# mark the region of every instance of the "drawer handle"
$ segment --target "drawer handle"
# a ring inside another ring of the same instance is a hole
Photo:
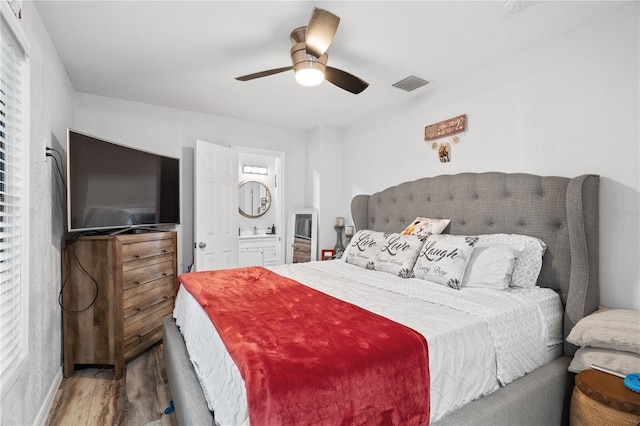
[[[141,258],[140,257],[140,255],[137,254],[133,256],[136,258],[137,259]]]
[[[164,272],[162,274],[163,277],[166,277],[168,274]]]
[[[167,253],[169,251],[167,249],[163,249],[162,251],[163,253]]]
[[[147,309],[152,307],[165,301],[170,297],[166,295],[162,297],[162,299],[157,300],[143,307],[137,307],[135,311],[140,312]]]

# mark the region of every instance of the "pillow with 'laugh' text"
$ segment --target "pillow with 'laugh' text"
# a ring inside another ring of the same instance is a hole
[[[460,236],[445,234],[443,235],[430,235],[427,239],[417,258],[414,268],[415,277],[440,284],[445,285],[458,290],[461,288],[465,269],[469,261],[475,245],[479,237]]]

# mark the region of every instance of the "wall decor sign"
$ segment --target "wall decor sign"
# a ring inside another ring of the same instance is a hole
[[[466,114],[465,114],[429,125],[425,127],[425,141],[433,141],[431,144],[431,148],[438,151],[438,155],[440,162],[445,163],[450,161],[450,150],[448,142],[434,142],[437,139],[457,134],[466,130]],[[451,142],[457,145],[460,141],[458,136],[451,136]]]
[[[459,116],[426,126],[425,129],[425,141],[436,139],[450,135],[462,132],[466,129],[466,114],[464,114]]]

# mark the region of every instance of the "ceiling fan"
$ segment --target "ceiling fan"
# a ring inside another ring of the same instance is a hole
[[[332,41],[337,30],[340,18],[328,11],[318,8],[314,8],[308,25],[294,29],[289,36],[293,45],[290,52],[291,54],[292,66],[273,69],[237,77],[236,80],[247,81],[276,74],[294,69],[295,77],[299,84],[307,86],[314,86],[319,84],[325,79],[331,83],[351,93],[358,94],[367,88],[369,84],[365,81],[347,72],[327,65],[328,56],[326,52]]]

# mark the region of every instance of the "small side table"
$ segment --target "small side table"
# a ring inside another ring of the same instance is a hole
[[[626,425],[635,426],[640,423],[640,394],[632,391],[623,384],[623,379],[597,370],[589,369],[579,373],[576,377],[570,408],[570,426],[577,426]]]

